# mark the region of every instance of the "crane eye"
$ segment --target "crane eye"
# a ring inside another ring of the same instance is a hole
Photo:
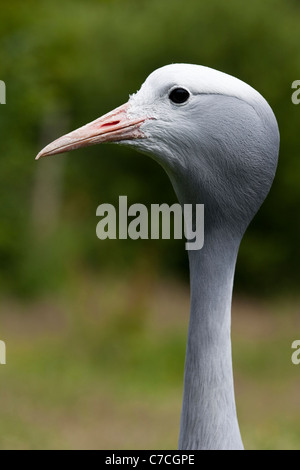
[[[178,104],[182,104],[186,102],[189,99],[190,95],[189,91],[183,88],[179,87],[172,90],[169,95],[169,98],[173,103]]]

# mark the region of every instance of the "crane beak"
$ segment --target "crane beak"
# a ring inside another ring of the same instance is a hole
[[[105,115],[86,125],[56,140],[47,146],[36,156],[36,160],[42,157],[63,153],[79,148],[93,145],[105,142],[118,142],[128,140],[145,138],[144,133],[140,130],[140,126],[148,118],[131,119],[127,113],[129,106],[128,102]]]

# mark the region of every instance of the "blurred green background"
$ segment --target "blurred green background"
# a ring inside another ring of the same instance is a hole
[[[299,368],[291,363],[291,342],[300,335],[299,295],[300,223],[300,189],[299,128],[300,108],[291,103],[291,83],[300,77],[299,19],[300,3],[295,0],[254,0],[250,2],[211,0],[154,0],[16,1],[1,5],[0,34],[0,79],[6,82],[8,103],[0,108],[1,157],[0,162],[1,203],[0,208],[0,338],[7,343],[7,366],[0,366],[0,448],[176,448],[179,423],[186,333],[189,307],[188,288],[188,263],[183,241],[132,240],[100,241],[96,238],[96,207],[105,201],[117,205],[119,195],[127,195],[129,204],[174,203],[176,199],[171,184],[161,168],[149,158],[124,147],[105,145],[35,162],[34,157],[42,147],[59,136],[89,122],[126,101],[154,69],[172,62],[198,63],[209,66],[238,77],[256,88],[269,102],[278,120],[281,136],[281,145],[278,172],[270,194],[243,239],[237,265],[233,310],[233,347],[237,402],[242,434],[247,448],[300,448]]]

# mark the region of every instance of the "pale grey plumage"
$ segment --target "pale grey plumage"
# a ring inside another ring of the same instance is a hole
[[[185,367],[184,392],[179,443],[179,449],[243,449],[236,413],[233,382],[230,333],[232,289],[236,259],[241,238],[248,225],[268,193],[274,177],[277,164],[279,141],[278,126],[272,110],[262,96],[250,87],[236,79],[205,67],[183,64],[175,64],[155,71],[146,81],[139,93],[131,98],[135,114],[143,106],[155,120],[147,122],[141,127],[148,139],[127,142],[152,155],[165,169],[181,203],[205,203],[205,242],[202,251],[189,251],[191,292],[191,309]],[[176,107],[168,102],[168,91],[175,85],[189,89],[192,94],[191,101],[184,106]],[[155,111],[151,111],[154,103]]]
[[[40,152],[38,158],[101,142],[118,142],[133,146],[150,155],[163,166],[169,176],[181,204],[205,204],[205,241],[202,251],[189,251],[191,294],[191,308],[185,365],[184,390],[179,442],[179,449],[243,449],[236,413],[233,381],[230,332],[231,326],[231,300],[236,259],[241,239],[248,225],[264,200],[271,186],[276,170],[279,145],[279,134],[276,119],[269,105],[261,95],[247,84],[231,76],[206,67],[188,64],[174,64],[158,69],[150,75],[137,93],[131,96],[129,102],[106,115],[54,142]],[[180,105],[170,101],[170,92],[177,87],[182,87],[190,92],[188,100]]]

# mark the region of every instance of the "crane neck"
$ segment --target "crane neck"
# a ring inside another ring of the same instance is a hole
[[[184,384],[179,441],[179,449],[185,450],[210,449],[243,449],[237,417],[234,391],[231,340],[231,309],[233,282],[237,255],[240,242],[248,221],[229,217],[229,210],[225,215],[220,206],[203,187],[196,171],[181,176],[180,172],[166,169],[181,205],[204,203],[204,245],[202,250],[189,250],[190,290],[191,303],[185,363]]]
[[[179,443],[179,449],[243,449],[237,418],[234,392],[231,345],[231,304],[234,272],[239,242],[221,235],[220,231],[216,234],[212,231],[205,240],[203,250],[189,251],[191,297],[191,306],[185,365],[184,388]]]

